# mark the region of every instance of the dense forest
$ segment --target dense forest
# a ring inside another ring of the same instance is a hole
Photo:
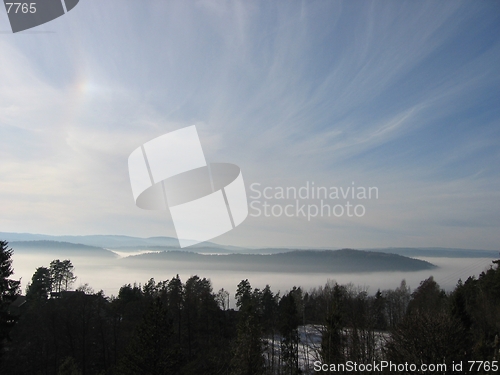
[[[425,280],[412,292],[403,281],[396,289],[379,291],[373,296],[358,287],[329,282],[324,286],[306,291],[294,286],[284,293],[273,293],[269,285],[261,290],[252,287],[248,280],[241,280],[233,297],[224,289],[214,291],[209,279],[195,276],[183,281],[178,276],[162,281],[151,279],[142,285],[132,284],[123,285],[116,296],[107,296],[85,285],[72,290],[75,279],[73,263],[69,260],[55,260],[48,265],[37,267],[23,297],[17,281],[12,279],[12,251],[3,240],[0,245],[0,373],[5,375],[24,374],[87,375],[114,374],[124,375],[197,374],[236,374],[247,375],[270,374],[315,374],[315,363],[340,364],[350,361],[360,364],[388,361],[397,364],[447,364],[447,368],[432,373],[453,374],[453,363],[464,362],[462,374],[496,373],[491,366],[499,360],[500,306],[500,272],[498,259],[477,278],[471,277],[464,282],[459,280],[453,292],[444,292],[432,277]],[[466,361],[486,361],[483,365],[470,368]],[[412,374],[419,372],[406,370],[396,372]],[[362,373],[383,373],[376,370]]]

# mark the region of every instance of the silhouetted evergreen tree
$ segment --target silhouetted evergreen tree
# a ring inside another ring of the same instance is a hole
[[[73,272],[74,267],[70,260],[65,260],[61,261],[59,259],[51,261],[49,269],[52,285],[52,290],[56,292],[67,291],[76,279]]]
[[[183,318],[182,320],[183,310],[184,292],[182,283],[178,274],[176,277],[172,278],[169,282],[167,286],[167,296],[169,312],[172,317],[176,340],[178,345],[180,346],[183,344],[182,339],[182,328]]]
[[[49,268],[44,267],[38,267],[32,277],[31,282],[27,287],[26,296],[28,300],[46,300],[49,296],[49,294],[52,288],[51,277]]]
[[[178,346],[174,343],[172,323],[162,302],[159,298],[156,298],[150,306],[142,321],[138,326],[130,344],[124,356],[119,370],[122,375],[159,375],[178,374],[180,366],[178,362]]]
[[[221,369],[228,366],[228,356],[230,353],[229,349],[223,341],[222,312],[216,300],[216,297],[212,290],[211,282],[207,279],[193,276],[186,281],[184,288],[184,322],[186,329],[186,336],[187,352],[186,356],[188,364],[185,370],[189,369],[189,373],[200,373],[213,374],[220,373]]]
[[[379,289],[375,295],[373,302],[373,310],[374,328],[381,330],[386,330],[387,328],[386,308],[386,299],[383,295]]]
[[[238,316],[237,339],[235,344],[232,365],[232,375],[259,375],[264,373],[264,359],[263,352],[264,346],[261,322],[259,311],[259,303],[252,291],[250,284],[247,279],[242,281],[238,285],[236,295],[236,304],[239,308]]]
[[[345,343],[344,333],[345,321],[344,315],[342,309],[342,305],[344,298],[344,292],[341,286],[335,284],[333,288],[331,304],[326,314],[325,325],[322,337],[321,348],[321,356],[323,363],[341,363],[345,362],[345,355],[344,351]]]
[[[2,357],[5,341],[10,339],[9,333],[18,318],[10,313],[9,308],[12,302],[16,299],[19,294],[19,289],[20,281],[10,279],[10,277],[14,272],[12,266],[12,258],[13,250],[8,247],[8,243],[5,241],[0,241],[0,361]]]
[[[409,304],[407,313],[391,333],[391,336],[386,346],[388,359],[397,363],[434,364],[446,362],[448,369],[444,374],[452,374],[452,362],[460,360],[464,357],[463,340],[466,332],[460,321],[451,315],[446,295],[431,276],[422,282],[412,295],[412,299]]]
[[[277,352],[276,353],[275,346],[276,337],[279,319],[278,307],[279,293],[275,295],[271,290],[270,286],[266,285],[261,294],[262,316],[262,325],[263,333],[267,338],[269,342],[267,353],[267,362],[268,372],[272,374],[275,373]]]
[[[279,330],[282,338],[281,343],[282,368],[283,374],[292,375],[300,374],[301,372],[299,368],[299,352],[298,354],[299,337],[298,328],[300,321],[298,314],[297,306],[293,291],[281,297],[279,304]]]

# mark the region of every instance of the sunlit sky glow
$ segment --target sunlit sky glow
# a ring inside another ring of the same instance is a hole
[[[84,0],[68,14],[36,29],[53,33],[11,33],[6,13],[0,10],[0,231],[54,234],[123,234],[135,236],[176,236],[169,213],[140,210],[134,205],[127,169],[127,156],[144,142],[175,129],[196,124],[208,162],[230,162],[240,166],[247,186],[258,181],[263,186],[303,186],[308,180],[324,186],[377,186],[380,199],[366,202],[366,215],[361,218],[262,218],[250,217],[236,229],[213,241],[230,245],[336,247],[431,246],[498,249],[500,240],[500,1],[306,1],[302,2],[236,1],[169,1]]]

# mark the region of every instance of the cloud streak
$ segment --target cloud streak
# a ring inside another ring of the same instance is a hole
[[[360,184],[379,187],[382,197],[371,205],[368,216],[359,221],[321,220],[309,224],[297,219],[248,219],[245,225],[219,239],[224,243],[257,245],[359,247],[410,245],[496,248],[499,238],[491,225],[499,222],[496,188],[499,182],[499,82],[500,51],[498,6],[494,3],[444,2],[341,2],[291,3],[198,1],[195,5],[178,2],[109,1],[98,5],[83,3],[70,14],[38,28],[55,34],[0,35],[0,135],[4,143],[0,150],[0,203],[10,215],[0,218],[1,230],[58,234],[127,233],[140,236],[175,235],[168,213],[143,213],[135,208],[128,183],[126,160],[130,152],[144,142],[180,127],[196,124],[209,161],[229,160],[241,166],[247,183],[300,186],[311,180],[323,185]],[[0,18],[0,28],[7,29],[6,18]]]

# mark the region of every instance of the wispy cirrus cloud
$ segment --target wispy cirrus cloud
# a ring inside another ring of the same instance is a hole
[[[241,166],[247,183],[299,186],[309,180],[326,185],[358,183],[379,186],[382,198],[373,203],[368,216],[359,221],[321,220],[309,224],[297,219],[248,219],[246,225],[221,239],[235,244],[376,246],[401,245],[406,241],[416,246],[444,245],[494,247],[500,238],[488,224],[498,222],[496,191],[499,181],[499,124],[498,93],[500,54],[498,6],[494,3],[444,2],[336,2],[290,3],[200,1],[196,3],[111,1],[98,5],[82,3],[71,15],[41,26],[41,30],[54,30],[56,34],[0,35],[0,133],[4,144],[0,151],[0,203],[13,214],[1,221],[3,230],[54,233],[130,233],[136,235],[174,235],[167,215],[146,213],[136,210],[129,191],[126,160],[130,152],[145,141],[180,127],[196,124],[209,161],[228,160]],[[0,19],[0,26],[6,28],[6,19]]]

